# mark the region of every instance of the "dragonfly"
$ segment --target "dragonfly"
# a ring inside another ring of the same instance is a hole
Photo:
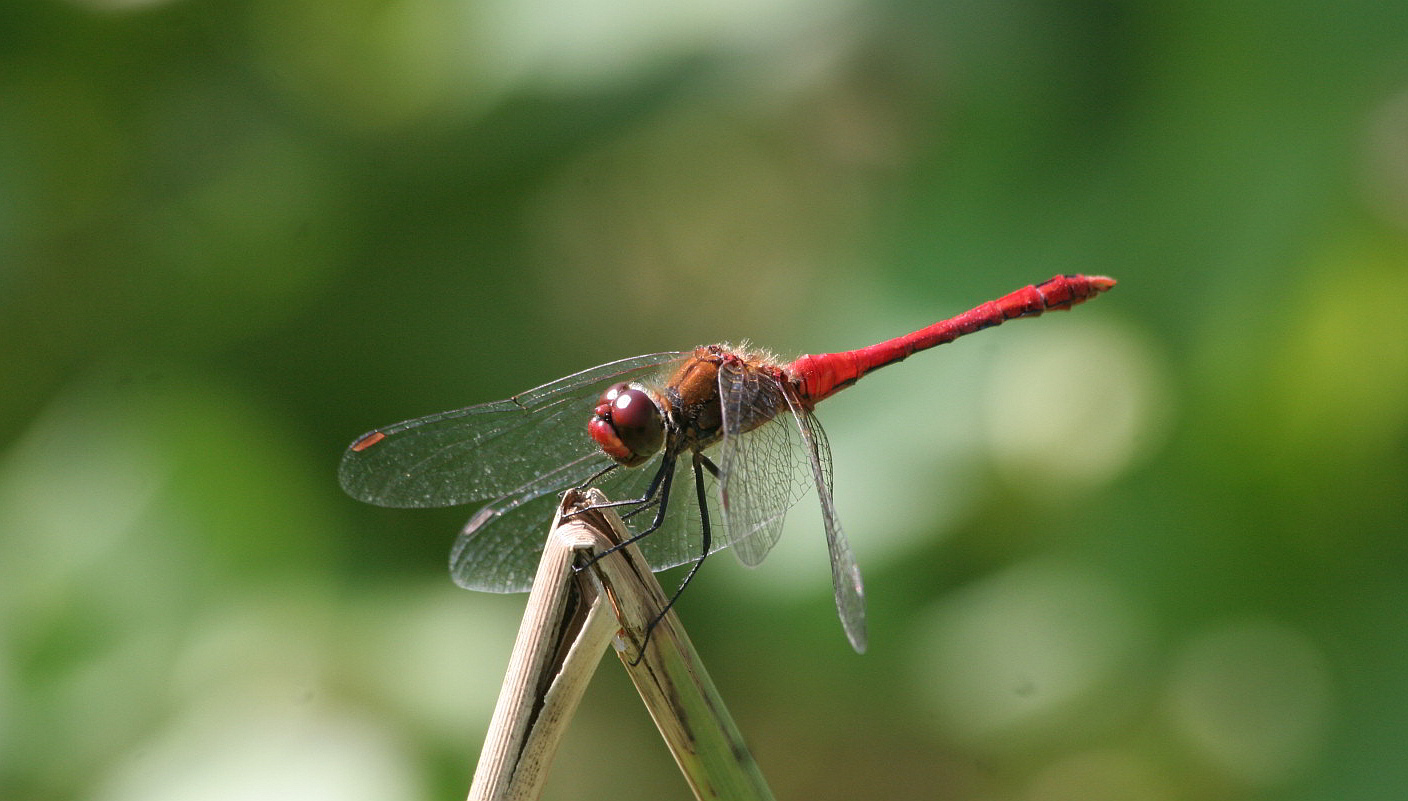
[[[363,433],[345,451],[339,472],[342,488],[355,499],[382,506],[402,508],[446,507],[487,500],[460,532],[450,556],[451,577],[463,588],[500,593],[528,591],[544,546],[543,528],[563,490],[596,486],[621,509],[646,560],[657,571],[690,563],[690,569],[666,607],[673,605],[710,553],[729,546],[744,565],[757,566],[779,540],[786,512],[811,488],[818,496],[831,566],[835,604],[847,639],[858,653],[866,649],[865,597],[861,574],[834,505],[830,446],[813,412],[817,404],[871,372],[921,351],[1014,319],[1068,309],[1112,288],[1116,281],[1105,276],[1057,275],[906,335],[855,350],[800,357],[789,362],[748,346],[710,345],[687,351],[654,353],[618,360],[576,373],[502,400],[409,420]]]

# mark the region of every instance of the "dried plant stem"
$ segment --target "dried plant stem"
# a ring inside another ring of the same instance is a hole
[[[554,522],[471,788],[469,801],[527,800],[539,798],[550,758],[608,642],[614,642],[618,654],[697,799],[771,800],[771,792],[673,611],[657,622],[642,652],[645,629],[665,602],[665,595],[637,548],[629,545],[593,562],[588,555],[609,549],[626,538],[626,530],[612,509],[592,509],[565,517],[563,511],[605,502],[604,496],[592,489],[586,494],[568,493]],[[574,561],[587,567],[574,572]]]

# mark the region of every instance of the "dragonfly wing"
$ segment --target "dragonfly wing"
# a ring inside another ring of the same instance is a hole
[[[832,571],[836,607],[844,630],[854,649],[863,654],[867,645],[866,620],[863,582],[856,560],[842,529],[834,504],[831,488],[831,452],[823,430],[815,418],[791,392],[783,391],[802,439],[806,444],[813,475],[820,500]]]
[[[735,362],[726,362],[719,367],[718,379],[723,431],[719,454],[719,497],[727,529],[726,539],[741,562],[750,566],[759,565],[780,538],[787,509],[799,499],[806,485],[799,468],[805,461],[799,453],[801,442],[793,428],[778,418],[776,413],[786,405],[782,389],[770,375]]]
[[[580,485],[612,461],[599,451],[562,468],[559,481],[532,481],[479,510],[463,529],[450,555],[451,575],[459,586],[472,590],[503,593],[528,591],[532,584],[561,490]],[[702,552],[700,516],[689,459],[678,460],[665,519],[661,528],[636,543],[650,566],[657,571],[698,560]],[[637,468],[618,467],[591,483],[612,501],[625,501],[643,497],[661,462],[659,457]],[[658,502],[638,507],[617,507],[630,530],[642,530],[655,518]],[[726,544],[720,533],[718,509],[711,508],[714,537],[711,550],[717,550]],[[712,477],[706,475],[706,483],[712,483]]]
[[[603,452],[584,456],[564,466],[554,475],[537,478],[477,511],[461,532],[450,554],[451,575],[456,584],[466,589],[491,592],[522,592],[531,587],[561,492],[573,486],[578,486],[612,462]]]
[[[656,353],[620,360],[586,370],[503,400],[401,422],[363,435],[345,452],[338,475],[346,493],[365,502],[392,507],[437,507],[520,494],[524,488],[546,475],[555,490],[573,485],[561,470],[576,475],[569,467],[600,451],[585,429],[597,396],[611,383],[641,379],[657,372],[660,366],[684,355],[679,353]]]

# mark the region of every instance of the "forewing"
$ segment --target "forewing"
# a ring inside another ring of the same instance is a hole
[[[503,400],[401,422],[363,435],[345,452],[338,475],[346,493],[365,502],[392,507],[441,507],[510,495],[534,497],[570,487],[587,477],[579,468],[600,451],[586,429],[596,399],[611,383],[643,379],[656,373],[661,365],[683,356],[679,353],[655,353],[620,360],[586,370]]]
[[[728,540],[739,560],[750,567],[759,564],[779,540],[788,508],[799,499],[806,489],[803,446],[799,433],[776,414],[786,407],[782,389],[772,376],[741,363],[728,361],[719,367],[718,379],[724,432],[719,447],[719,497],[728,531]]]
[[[836,607],[844,630],[854,649],[863,654],[867,645],[865,604],[862,578],[853,553],[845,536],[835,509],[832,494],[830,448],[820,424],[792,393],[786,391],[785,395],[801,437],[806,446],[821,506],[832,571]]]

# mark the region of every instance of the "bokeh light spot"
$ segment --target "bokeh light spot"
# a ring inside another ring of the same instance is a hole
[[[1238,778],[1258,786],[1275,785],[1311,764],[1326,732],[1331,690],[1328,668],[1319,647],[1302,633],[1284,624],[1268,620],[1246,620],[1226,624],[1201,633],[1185,645],[1176,662],[1169,689],[1169,704],[1175,726],[1202,758]]]
[[[1046,725],[1072,718],[1090,718],[1095,696],[1103,690],[1107,701],[1111,699],[1110,684],[1135,655],[1146,628],[1135,611],[1135,603],[1100,574],[1076,563],[1032,562],[1009,569],[935,605],[916,628],[912,678],[914,695],[933,709],[942,728],[957,739],[1002,748],[1013,747],[1020,738],[1070,735],[1046,730]],[[1072,714],[1083,707],[1086,714]]]
[[[1013,486],[1030,488],[1040,494],[1053,495],[1100,486],[1113,479],[1139,455],[1148,453],[1161,442],[1173,412],[1164,369],[1150,349],[1131,334],[1111,326],[1073,321],[1072,325],[1015,331],[993,355],[984,406],[984,426],[995,463]]]

